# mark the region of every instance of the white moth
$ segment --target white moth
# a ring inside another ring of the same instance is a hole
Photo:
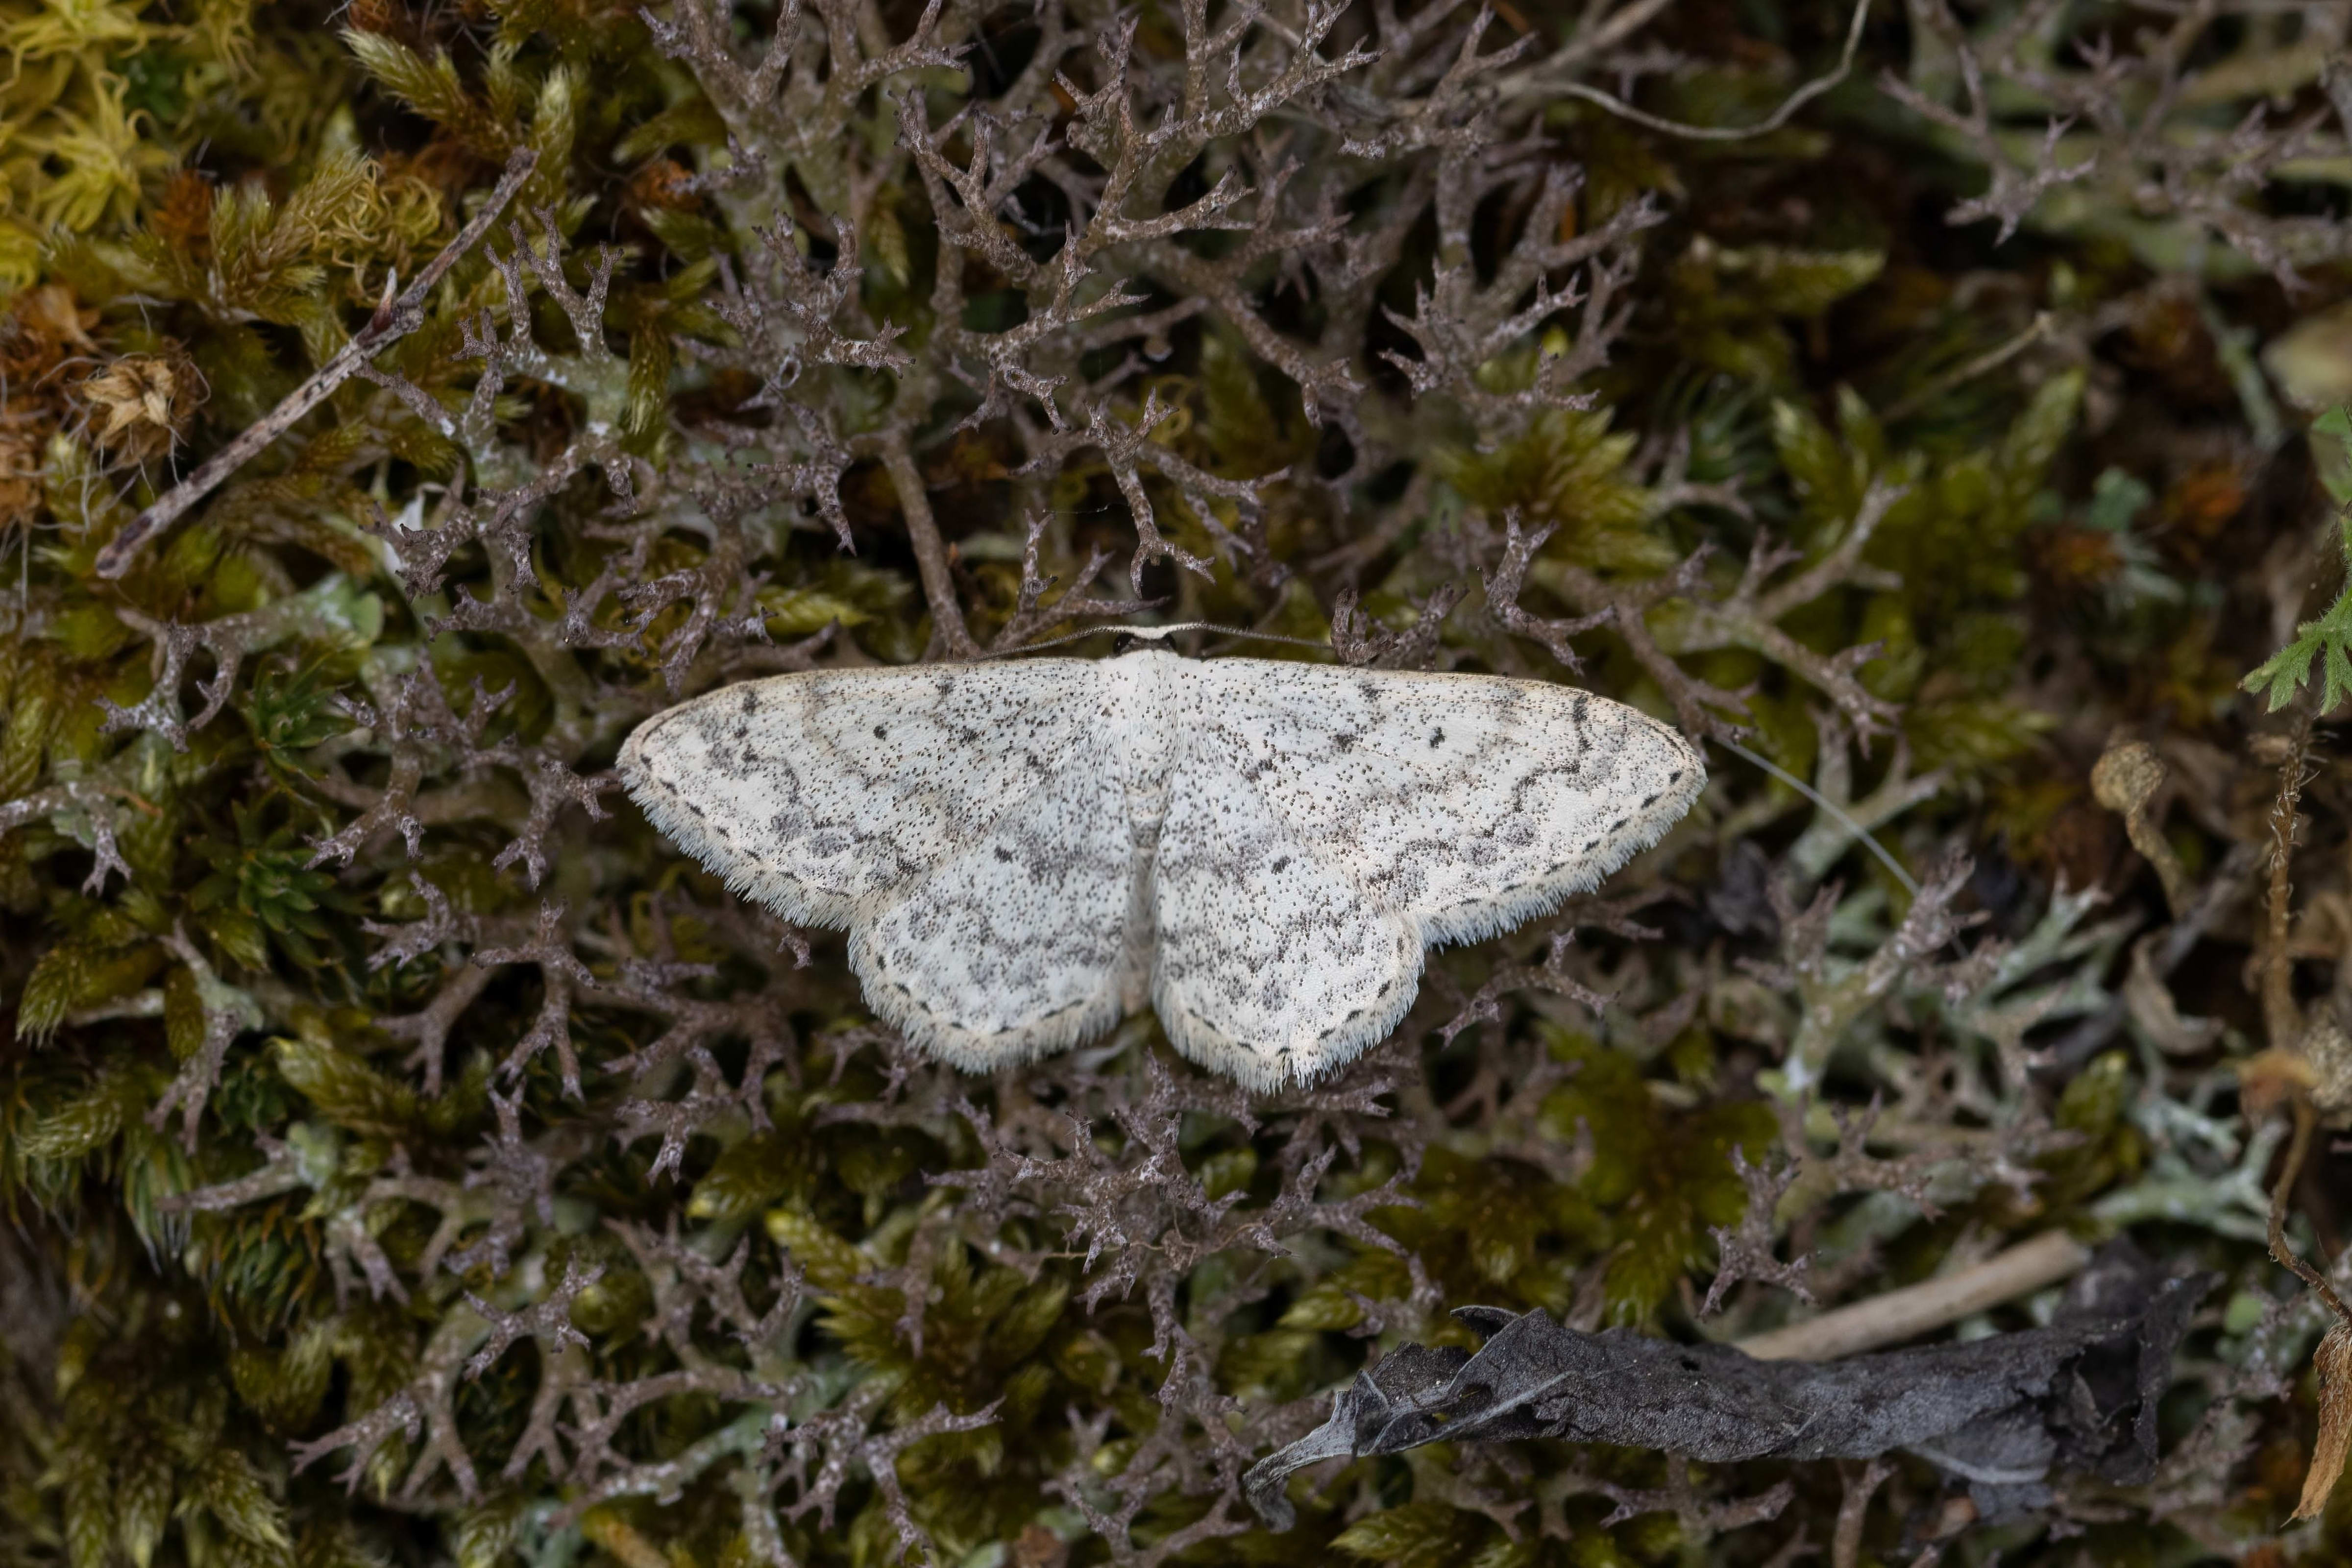
[[[1674,730],[1627,706],[1561,686],[1492,676],[1360,670],[1236,658],[1200,662],[1150,643],[1118,657],[792,674],[723,688],[653,717],[630,737],[618,765],[631,794],[659,829],[741,893],[797,924],[848,930],[848,956],[871,1007],[920,1050],[970,1071],[1029,1061],[1094,1039],[1149,1001],[1181,1053],[1257,1091],[1315,1079],[1385,1038],[1412,1005],[1429,945],[1480,939],[1550,911],[1653,842],[1692,805],[1705,781],[1700,757]]]

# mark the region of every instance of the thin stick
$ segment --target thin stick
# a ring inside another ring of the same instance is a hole
[[[1588,36],[1572,37],[1556,58],[1561,64],[1571,64],[1591,58],[1617,47],[1632,33],[1647,25],[1672,4],[1674,0],[1638,0],[1633,4],[1605,17]],[[1496,9],[1523,34],[1532,29],[1498,5]],[[1585,17],[1580,16],[1580,32]]]
[[[907,427],[903,423],[892,427],[881,437],[880,455],[895,490],[918,564],[919,574],[937,633],[950,658],[969,661],[982,653],[971,637],[962,613],[948,557],[929,498],[921,471],[914,457]]]
[[[1661,133],[1692,141],[1737,141],[1769,133],[1786,125],[1803,106],[1839,85],[1850,74],[1864,31],[1871,0],[1857,0],[1838,64],[1833,69],[1798,87],[1769,116],[1747,127],[1715,127],[1692,125],[1650,114],[1603,90],[1577,83],[1545,88],[1534,72],[1523,82],[1514,84],[1514,96],[1532,90],[1589,101],[1617,117]]]
[[[381,303],[368,324],[337,355],[260,421],[248,427],[117,533],[97,557],[96,570],[102,579],[121,578],[149,538],[175,523],[234,473],[334,392],[374,354],[422,325],[426,298],[450,268],[482,239],[532,172],[539,158],[535,149],[518,148],[487,203],[402,293]]]
[[[2055,322],[2050,311],[2038,312],[2030,325],[2015,337],[1918,388],[1883,412],[1879,417],[1882,424],[1891,424],[1913,414],[1943,394],[2004,364],[2048,334]]]
[[[1843,1476],[1844,1487],[1832,1542],[1832,1568],[1856,1568],[1861,1560],[1864,1533],[1870,1504],[1877,1490],[1895,1473],[1895,1464],[1883,1456],[1870,1459],[1858,1473],[1848,1470]]]
[[[1737,1342],[1737,1348],[1759,1360],[1822,1361],[1881,1348],[1945,1326],[1973,1313],[2054,1284],[2079,1271],[2091,1260],[2089,1250],[2063,1230],[2051,1230],[1950,1276],[1881,1294],[1804,1322]]]
[[[2307,1096],[2298,1092],[2294,1102],[2294,1133],[2284,1166],[2273,1190],[2267,1227],[2268,1248],[2273,1260],[2292,1271],[2319,1295],[2341,1322],[2352,1324],[2352,1312],[2324,1274],[2289,1248],[2284,1234],[2284,1221],[2292,1191],[2303,1169],[2317,1116]]]
[[[2265,934],[2260,957],[2260,994],[2266,1031],[2272,1047],[2291,1052],[2300,1049],[2304,1019],[2294,997],[2292,956],[2289,947],[2292,922],[2291,871],[2300,793],[2309,777],[2306,768],[2313,724],[2307,705],[2303,707],[2290,734],[2287,755],[2281,764],[2278,789],[2267,821],[2272,841],[2267,893]]]

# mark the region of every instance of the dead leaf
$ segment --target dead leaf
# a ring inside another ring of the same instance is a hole
[[[2138,1255],[2113,1247],[2075,1281],[2058,1317],[2042,1328],[1822,1362],[1759,1361],[1727,1344],[1678,1343],[1618,1329],[1593,1334],[1568,1329],[1543,1312],[1464,1306],[1452,1314],[1484,1338],[1482,1349],[1402,1344],[1338,1393],[1325,1425],[1261,1459],[1244,1477],[1245,1495],[1272,1529],[1289,1530],[1297,1518],[1284,1489],[1294,1473],[1327,1459],[1395,1454],[1433,1442],[1468,1443],[1548,1437],[1655,1448],[1716,1465],[1754,1458],[1867,1458],[1907,1448],[1970,1483],[1970,1498],[1987,1520],[2047,1504],[2052,1470],[2081,1471],[2126,1486],[2144,1481],[2157,1464],[2156,1406],[2169,1379],[2172,1354],[2214,1276],[2156,1278]],[[2079,1370],[2090,1363],[2134,1367],[2137,1375],[2092,1388]]]
[[[2223,1027],[2219,1019],[2184,1018],[2179,1011],[2173,997],[2156,967],[2151,956],[2151,946],[2162,938],[2159,933],[2135,943],[2123,996],[2132,1020],[2159,1050],[2169,1055],[2193,1056],[2210,1049]]]
[[[124,355],[81,382],[77,391],[90,409],[98,444],[113,454],[137,458],[161,455],[172,450],[184,435],[195,405],[205,398],[202,382],[193,362],[173,345],[173,353]]]
[[[2314,1517],[2323,1511],[2352,1448],[2352,1323],[2338,1322],[2326,1334],[2313,1356],[2319,1381],[2319,1432],[2299,1504],[2290,1521]]]

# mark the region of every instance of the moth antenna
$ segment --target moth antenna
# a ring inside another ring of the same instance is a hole
[[[970,663],[991,662],[1029,653],[1055,647],[1097,635],[1117,632],[1127,629],[1116,626],[1100,626],[1070,632],[1055,637],[1024,643],[1014,647],[983,652],[973,656]]]
[[[1247,629],[1220,626],[1213,622],[1188,622],[1160,628],[1133,629],[1131,634],[1160,638],[1171,633],[1187,631],[1203,631],[1236,639],[1272,642],[1328,653],[1335,652],[1328,642]]]
[[[1872,832],[1835,803],[1827,799],[1808,783],[1743,745],[1717,737],[1707,737],[1800,792],[1853,832],[1897,881],[1915,897],[1920,893],[1919,884]]]
[[[981,662],[1052,648],[1093,636],[1106,634],[1123,634],[1141,640],[1160,641],[1182,632],[1200,631],[1238,639],[1281,643],[1328,653],[1332,651],[1326,642],[1201,622],[1189,622],[1159,626],[1101,625],[981,655],[974,662]]]

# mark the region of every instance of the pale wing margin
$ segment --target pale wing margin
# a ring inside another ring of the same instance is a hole
[[[725,687],[646,720],[625,744],[618,767],[630,795],[658,828],[741,894],[754,898],[794,923],[838,929],[877,912],[911,883],[982,839],[1046,784],[1099,717],[1098,669],[1084,660],[1040,660],[1016,665],[850,669],[782,675]]]
[[[990,833],[918,879],[879,913],[853,924],[848,954],[875,1012],[901,1030],[914,1046],[967,1071],[990,1071],[1067,1049],[1106,1032],[1123,1015],[1127,977],[1143,947],[1134,919],[1135,850],[1121,778],[1100,739],[1065,752],[1060,774],[1020,808],[1003,816]]]
[[[1189,740],[1173,773],[1152,894],[1157,927],[1151,996],[1164,1028],[1179,1052],[1261,1092],[1315,1079],[1391,1032],[1416,990],[1425,945],[1414,922],[1370,900],[1344,865],[1314,852],[1276,812],[1219,736],[1202,730]]]
[[[1479,940],[1557,908],[1570,895],[1589,890],[1663,834],[1698,799],[1706,776],[1698,752],[1671,727],[1631,707],[1568,687],[1496,676],[1352,670],[1232,659],[1203,664],[1192,673],[1196,722],[1235,756],[1268,805],[1315,854],[1345,869],[1370,904],[1412,918],[1428,944]]]

